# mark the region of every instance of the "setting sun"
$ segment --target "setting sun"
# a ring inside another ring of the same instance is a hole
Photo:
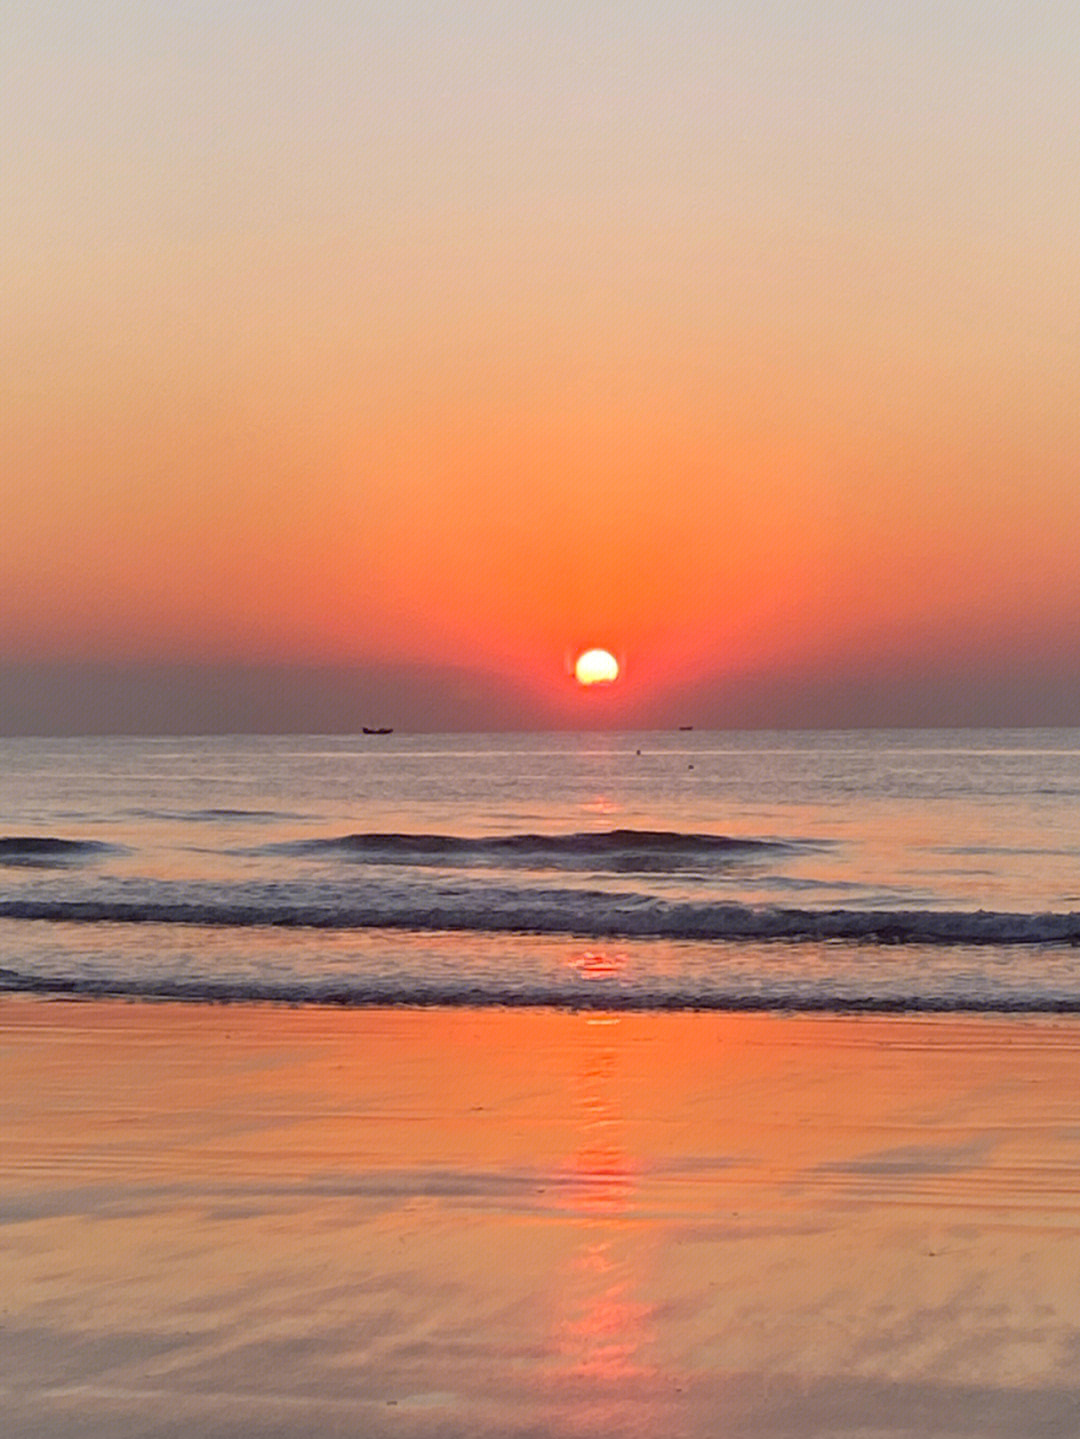
[[[619,676],[619,666],[614,656],[604,649],[594,648],[581,653],[575,664],[574,673],[579,684],[586,686],[613,683]]]

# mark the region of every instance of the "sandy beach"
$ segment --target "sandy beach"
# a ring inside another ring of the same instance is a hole
[[[1075,1020],[563,1014],[544,1011],[372,1011],[6,999],[0,1006],[3,1290],[0,1365],[8,1436],[593,1435],[1033,1435],[1073,1433],[1080,1418],[1080,1081],[1080,1027]]]

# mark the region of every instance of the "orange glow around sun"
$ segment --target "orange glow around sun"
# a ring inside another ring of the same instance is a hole
[[[619,665],[614,656],[605,649],[593,648],[582,653],[575,662],[574,673],[578,683],[584,686],[613,683],[619,677]]]

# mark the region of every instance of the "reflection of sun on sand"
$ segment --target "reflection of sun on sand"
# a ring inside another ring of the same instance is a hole
[[[643,1248],[631,1215],[634,1198],[634,1166],[622,1147],[621,1120],[616,1094],[621,1053],[618,1017],[584,1017],[579,1055],[580,1073],[576,1088],[582,1143],[568,1168],[563,1203],[587,1225],[579,1247],[563,1273],[563,1317],[555,1320],[554,1342],[565,1372],[599,1382],[602,1391],[593,1394],[588,1421],[606,1432],[615,1432],[624,1409],[619,1387],[626,1380],[655,1374],[655,1366],[644,1355],[653,1337],[650,1322],[654,1308],[635,1296]],[[587,952],[581,959],[584,972],[617,973],[618,960]]]
[[[612,1383],[656,1374],[656,1364],[643,1361],[643,1352],[654,1338],[650,1322],[655,1308],[633,1298],[633,1276],[624,1257],[616,1257],[611,1240],[585,1245],[566,1276],[569,1315],[558,1328],[555,1337],[569,1373]]]

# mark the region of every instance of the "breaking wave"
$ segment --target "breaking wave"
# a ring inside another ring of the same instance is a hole
[[[360,1008],[448,1007],[491,1008],[545,1008],[568,1011],[643,1012],[766,1012],[857,1014],[1080,1014],[1080,992],[989,990],[984,987],[954,988],[941,992],[838,988],[824,984],[702,988],[683,984],[622,986],[579,983],[498,984],[478,981],[396,981],[356,978],[269,979],[77,974],[34,974],[0,968],[0,993],[64,995],[73,997],[175,1000],[199,1003],[268,1002]]]
[[[0,902],[0,918],[81,923],[171,924],[222,927],[268,927],[334,930],[395,929],[443,932],[514,933],[602,938],[654,938],[718,941],[854,941],[873,944],[968,945],[1080,945],[1080,911],[1056,912],[818,909],[665,900],[651,895],[574,890],[493,890],[418,889],[396,894],[374,888],[359,897],[303,895],[286,886],[265,886],[256,893],[192,895],[180,898],[63,898],[30,896]]]

